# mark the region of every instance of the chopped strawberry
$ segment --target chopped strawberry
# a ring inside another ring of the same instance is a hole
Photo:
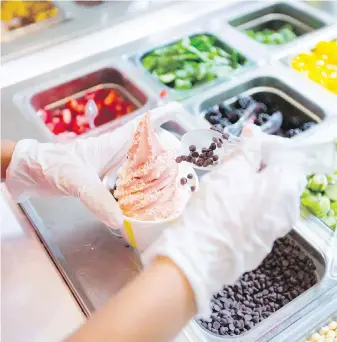
[[[51,132],[53,132],[54,128],[54,124],[53,123],[49,123],[46,125]]]
[[[57,116],[61,116],[62,114],[62,110],[58,108],[57,108],[52,111],[52,115],[53,117]]]
[[[63,109],[62,112],[62,118],[63,122],[65,125],[69,125],[72,119],[72,114],[70,110],[68,109]]]
[[[77,99],[71,99],[62,107],[56,108],[50,111],[46,110],[40,110],[38,114],[50,130],[56,134],[61,134],[64,138],[75,134],[79,135],[91,130],[85,115],[85,107],[89,99],[93,99],[95,102],[99,113],[95,119],[95,126],[99,126],[132,112],[136,109],[135,108],[132,103],[124,99],[122,95],[117,91],[113,89],[102,88],[95,91],[88,92],[88,93]]]
[[[126,108],[126,113],[128,113],[128,114],[134,111],[133,105],[129,104],[128,104]]]
[[[73,100],[68,101],[66,105],[67,108],[71,110],[77,112],[75,113],[80,113],[84,112],[85,106],[84,108],[84,104],[79,103],[76,99],[71,99]]]
[[[164,99],[165,98],[167,97],[168,93],[166,89],[162,89],[160,92],[160,98]]]
[[[88,122],[86,117],[82,116],[77,116],[76,119],[76,123],[80,126],[89,126]]]
[[[65,132],[66,128],[63,122],[61,121],[60,121],[55,124],[53,129],[53,133],[57,135],[63,132]]]
[[[112,104],[112,103],[116,101],[116,99],[117,95],[115,91],[111,90],[108,95],[104,100],[104,105],[108,106]]]
[[[39,110],[37,114],[38,114],[41,119],[47,124],[52,122],[52,115],[50,111],[48,110],[41,110],[43,109]]]

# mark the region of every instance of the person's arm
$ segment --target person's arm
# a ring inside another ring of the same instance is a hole
[[[6,140],[2,140],[4,141],[1,141],[1,180],[5,179],[6,177],[6,171],[11,161],[13,152],[15,148],[16,144],[15,142]]]
[[[196,305],[193,291],[183,272],[168,258],[164,257],[158,259],[148,268],[114,297],[84,325],[73,335],[66,340],[66,342],[112,342],[128,342],[132,341],[143,342],[153,341],[158,342],[170,341],[188,322],[196,312]]]

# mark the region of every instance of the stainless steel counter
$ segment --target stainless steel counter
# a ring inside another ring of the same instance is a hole
[[[59,273],[51,261],[49,256],[37,236],[29,221],[18,206],[11,199],[5,186],[1,184],[0,206],[1,214],[1,285],[2,295],[1,308],[2,318],[1,341],[6,342],[58,342],[79,326],[85,320],[84,315]]]

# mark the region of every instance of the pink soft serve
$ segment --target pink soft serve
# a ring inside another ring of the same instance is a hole
[[[179,191],[177,187],[178,166],[175,160],[175,153],[164,149],[161,145],[158,137],[151,124],[150,113],[147,113],[140,121],[133,137],[132,144],[127,154],[128,158],[118,172],[118,177],[114,194],[125,216],[146,221],[152,221],[164,219],[176,214],[179,209]]]

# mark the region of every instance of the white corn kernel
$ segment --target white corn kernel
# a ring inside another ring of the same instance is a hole
[[[320,334],[316,333],[314,333],[311,337],[310,341],[312,342],[316,342],[321,341],[322,337]]]
[[[326,336],[330,338],[334,338],[336,335],[335,331],[331,330],[330,329],[326,335]]]
[[[325,326],[321,328],[319,333],[322,335],[324,335],[328,333],[329,331],[329,330],[328,326]]]
[[[336,330],[337,326],[337,322],[335,321],[331,321],[333,322],[330,322],[328,326],[330,328],[328,329],[335,330]]]

